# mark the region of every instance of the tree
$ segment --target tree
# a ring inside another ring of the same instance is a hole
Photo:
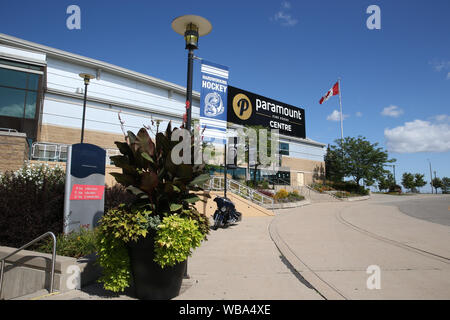
[[[336,145],[329,146],[327,154],[328,162],[327,175],[336,179],[347,177],[351,177],[359,187],[361,179],[366,185],[370,185],[379,180],[386,172],[383,167],[387,163],[395,162],[395,159],[388,159],[388,153],[378,146],[378,143],[370,143],[365,137],[359,136],[357,138],[347,137],[342,141],[339,139],[335,141]]]
[[[423,174],[416,173],[414,176],[415,176],[414,182],[414,186],[415,188],[419,188],[425,186],[427,183],[426,179],[425,181],[424,179],[425,175]]]
[[[424,180],[424,174],[416,173],[414,173],[416,174],[404,172],[402,178],[402,184],[406,189],[410,189],[410,192],[418,192],[417,188],[422,187],[428,182]]]
[[[415,189],[414,179],[414,175],[411,173],[404,172],[402,176],[402,185],[403,185],[405,189],[410,189],[410,192],[413,192],[414,187]]]
[[[391,187],[395,185],[394,177],[393,174],[387,171],[386,172],[386,173],[379,178],[378,181],[378,189],[381,191],[385,190],[389,190]]]
[[[324,159],[325,163],[325,175],[326,179],[331,181],[336,182],[342,181],[345,176],[344,170],[343,169],[341,157],[338,153],[337,150],[332,150],[328,144],[327,151],[327,152]]]
[[[434,188],[435,188],[436,193],[437,195],[437,189],[439,188],[443,189],[443,181],[439,178],[434,178],[431,183]]]
[[[449,192],[450,188],[450,178],[446,177],[443,177],[442,180],[442,192],[443,194],[447,194]]]

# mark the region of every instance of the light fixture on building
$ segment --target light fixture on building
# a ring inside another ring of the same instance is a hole
[[[173,30],[177,33],[184,36],[186,46],[184,48],[189,50],[188,55],[188,73],[187,78],[186,111],[185,128],[190,131],[191,126],[192,104],[192,88],[193,68],[194,50],[198,48],[198,41],[199,37],[204,36],[210,33],[212,29],[211,23],[206,19],[200,16],[194,15],[186,15],[175,18],[171,25]]]
[[[88,86],[91,79],[95,78],[95,76],[87,73],[80,73],[79,76],[84,79],[85,88],[84,91],[83,111],[82,121],[81,138],[81,143],[83,143],[84,137],[85,116],[86,110],[87,90],[87,86]]]

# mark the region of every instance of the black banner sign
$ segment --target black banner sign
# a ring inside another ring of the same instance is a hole
[[[290,136],[301,138],[306,138],[305,127],[305,113],[304,109],[290,105],[268,98],[240,89],[228,85],[228,103],[227,107],[228,119],[227,121],[236,124],[247,126],[261,125],[269,129],[278,129],[280,134]]]

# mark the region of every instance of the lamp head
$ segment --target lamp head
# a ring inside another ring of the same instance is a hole
[[[89,83],[90,79],[96,78],[94,77],[96,76],[86,73],[80,73],[79,76],[84,79],[84,82],[87,86]]]
[[[175,32],[184,36],[186,45],[185,49],[198,49],[198,38],[205,35],[209,34],[212,30],[212,26],[210,22],[206,19],[202,17],[194,15],[185,15],[177,18],[172,21],[172,27]]]

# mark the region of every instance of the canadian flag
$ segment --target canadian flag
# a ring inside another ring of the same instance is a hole
[[[321,104],[326,101],[332,96],[340,94],[339,93],[339,82],[336,82],[332,88],[320,99],[319,103]]]

